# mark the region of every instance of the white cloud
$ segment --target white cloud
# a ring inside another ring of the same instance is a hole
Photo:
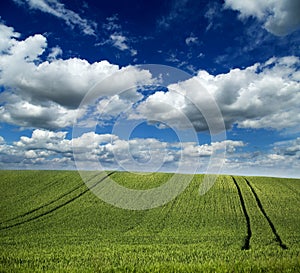
[[[73,140],[73,144],[75,147],[75,158],[79,167],[83,169],[93,162],[100,161],[103,166],[109,168],[122,168],[131,171],[176,171],[179,163],[185,165],[187,171],[193,166],[198,158],[202,167],[202,171],[205,171],[208,164],[209,158],[213,153],[227,148],[229,153],[233,153],[237,147],[243,147],[245,144],[241,141],[235,141],[227,140],[225,141],[202,145],[192,142],[171,143],[162,141],[152,138],[138,138],[127,140],[118,138],[118,136],[109,134],[101,135],[89,132]]]
[[[48,57],[48,61],[42,61],[41,56],[44,52],[47,46],[47,41],[45,37],[39,34],[29,37],[22,41],[19,41],[14,38],[18,36],[12,29],[0,24],[0,34],[6,41],[2,48],[2,53],[0,56],[0,85],[4,86],[6,91],[1,94],[0,98],[2,102],[0,109],[0,117],[3,121],[23,126],[46,128],[60,128],[71,125],[76,114],[83,113],[81,109],[75,110],[89,90],[95,85],[113,74],[118,73],[112,79],[117,79],[98,87],[98,96],[113,96],[120,91],[133,87],[143,82],[148,83],[151,81],[151,74],[146,71],[141,71],[137,68],[129,66],[124,68],[111,64],[107,61],[96,62],[91,64],[86,60],[75,58],[65,60],[56,58],[61,52],[59,47],[52,48],[52,51]],[[130,96],[139,96],[134,89]]]
[[[81,29],[84,34],[89,35],[95,35],[96,23],[85,19],[81,18],[81,16],[73,11],[66,8],[64,4],[60,3],[60,1],[56,0],[27,0],[23,1],[19,0],[12,0],[16,3],[20,5],[25,5],[26,2],[30,9],[35,9],[52,15],[65,21],[65,22],[69,27],[73,28],[77,26]]]
[[[15,40],[18,35],[10,28],[0,24],[0,33],[7,43],[2,45],[2,53],[0,57],[0,84],[6,88],[1,95],[2,104],[0,108],[0,117],[2,121],[26,127],[51,128],[60,128],[71,126],[77,114],[84,114],[83,109],[75,110],[92,86],[110,76],[112,80],[98,87],[98,95],[103,97],[102,106],[109,101],[108,115],[116,116],[118,108],[125,110],[140,99],[141,95],[134,90],[130,94],[131,98],[124,96],[114,96],[120,91],[124,91],[140,84],[151,83],[151,74],[147,71],[142,71],[134,67],[121,68],[106,61],[96,62],[91,64],[85,60],[76,58],[64,60],[54,58],[61,52],[58,47],[52,49],[52,59],[43,62],[40,57],[44,52],[47,46],[47,39],[41,35],[31,36],[22,41]],[[298,70],[299,58],[292,56],[281,58],[273,58],[265,63],[253,65],[244,69],[233,69],[227,73],[214,76],[205,71],[199,71],[197,76],[187,81],[171,85],[168,92],[156,92],[138,105],[136,114],[131,114],[131,118],[145,118],[149,120],[160,120],[180,128],[190,127],[181,117],[188,117],[192,124],[199,130],[207,130],[207,125],[205,119],[193,105],[198,103],[205,106],[206,98],[204,93],[193,83],[200,83],[213,97],[221,109],[227,129],[236,123],[239,127],[256,128],[272,128],[279,129],[290,128],[299,124],[299,86],[300,74]],[[186,101],[186,96],[193,98],[193,102]]]
[[[29,167],[32,168],[53,169],[58,168],[72,168],[72,157],[70,141],[65,139],[66,133],[62,132],[55,133],[50,131],[34,130],[31,137],[26,137],[22,136],[20,140],[11,144],[5,143],[0,143],[0,157],[1,159],[0,168],[16,168],[20,169]],[[54,161],[59,161],[59,159],[63,160],[66,164],[57,165]]]
[[[213,149],[218,150],[220,150],[226,148],[226,152],[230,154],[233,154],[236,150],[237,148],[246,146],[246,144],[242,141],[225,140],[221,142],[217,142],[213,143],[212,144]]]
[[[128,49],[129,48],[127,44],[125,43],[126,41],[126,37],[120,34],[116,34],[116,33],[110,36],[111,41],[112,39],[113,46],[114,46],[120,50],[123,51]]]
[[[165,60],[169,62],[176,63],[180,63],[180,62],[179,58],[178,58],[176,53],[172,52],[171,52],[167,55],[169,55]]]
[[[252,152],[243,152],[239,153],[227,154],[227,158],[226,162],[223,167],[225,173],[233,174],[250,175],[261,175],[272,176],[291,177],[295,177],[300,178],[300,139],[298,138],[291,140],[287,141],[275,142],[270,150],[264,152],[260,151]]]
[[[117,14],[113,15],[113,16],[106,18],[106,22],[102,26],[105,32],[108,34],[109,38],[95,45],[104,45],[108,44],[111,45],[121,51],[123,51],[130,52],[131,56],[133,56],[137,55],[138,51],[131,46],[131,44],[133,40],[132,38],[127,37],[127,32],[122,31],[122,26],[118,23],[119,19]]]
[[[244,147],[246,144],[242,141],[223,140],[225,141],[219,142],[214,142],[210,144],[207,144],[199,145],[195,143],[191,142],[181,143],[183,147],[183,151],[182,151],[186,156],[193,157],[207,157],[213,155],[213,153],[217,151],[226,149],[226,152],[230,154],[234,153],[238,147]]]
[[[299,160],[300,158],[300,137],[297,138],[292,140],[287,141],[283,141],[274,143],[274,150],[277,154],[286,156],[297,157]]]
[[[122,25],[118,24],[119,19],[117,14],[114,14],[113,16],[106,18],[106,23],[103,24],[103,28],[108,31],[111,32],[120,31],[122,27],[120,26]]]
[[[0,23],[0,52],[1,54],[6,52],[11,46],[13,46],[16,41],[14,38],[19,38],[20,36],[20,34],[14,31],[14,29],[5,25]]]
[[[275,154],[269,154],[268,157],[269,159],[274,160],[278,160],[282,161],[285,160],[285,157],[281,155]]]
[[[242,141],[228,140],[200,145],[193,142],[170,143],[151,138],[142,139],[138,138],[126,140],[112,134],[97,134],[93,132],[87,132],[71,140],[67,136],[67,132],[60,131],[56,132],[45,130],[35,129],[30,137],[21,136],[19,140],[9,144],[0,135],[0,168],[16,168],[69,169],[74,169],[73,146],[76,153],[77,166],[83,169],[99,168],[98,161],[101,162],[102,167],[109,169],[124,169],[130,171],[176,171],[180,162],[187,170],[198,162],[200,172],[205,172],[211,155],[226,148],[227,153],[225,162],[220,173],[277,176],[300,177],[300,138],[274,143],[273,148],[265,152],[245,152],[244,148],[248,146]]]
[[[208,20],[208,24],[206,28],[206,31],[208,31],[211,29],[216,29],[216,28],[221,26],[221,24],[219,23],[215,23],[216,19],[218,19],[221,17],[222,5],[217,2],[208,2],[207,7],[207,9],[204,15],[204,17]]]
[[[0,120],[4,122],[17,125],[22,127],[45,128],[49,128],[53,129],[60,128],[71,127],[76,120],[77,116],[81,116],[85,113],[83,109],[69,109],[52,102],[46,103],[45,105],[33,104],[25,100],[18,99],[18,101],[14,102],[6,102],[5,106],[0,106]]]
[[[264,1],[256,0],[225,0],[225,7],[238,11],[240,13],[239,17],[242,19],[248,17],[255,17],[260,21],[264,23],[264,27],[270,32],[275,35],[282,36],[286,35],[300,28],[300,2],[297,0],[283,0],[285,1],[271,0]]]
[[[37,34],[36,35],[28,37],[26,40],[22,41],[15,42],[8,50],[9,54],[5,54],[1,56],[1,64],[7,65],[6,64],[10,61],[21,61],[25,60],[27,62],[31,62],[35,60],[38,60],[38,56],[40,56],[44,51],[47,45],[47,43],[46,39],[43,35]]]
[[[1,161],[0,168],[17,166],[20,168],[28,166],[34,167],[38,164],[39,166],[44,165],[45,168],[74,168],[73,147],[78,168],[84,168],[99,167],[97,162],[100,161],[102,166],[110,169],[117,168],[122,168],[131,171],[154,171],[161,170],[176,171],[179,163],[184,164],[187,168],[195,163],[196,158],[198,158],[202,167],[202,171],[205,171],[210,156],[215,152],[223,149],[227,147],[232,154],[237,147],[243,147],[244,143],[240,141],[233,141],[229,140],[210,144],[201,145],[192,142],[170,143],[151,138],[137,138],[128,140],[122,139],[115,135],[111,134],[97,134],[93,132],[87,132],[71,140],[67,138],[67,132],[60,131],[54,132],[47,130],[35,129],[30,137],[25,136],[21,136],[19,140],[10,144],[5,143],[4,138],[0,143],[0,153]]]
[[[110,35],[110,41],[114,47],[122,51],[130,51],[131,55],[132,56],[138,55],[137,54],[137,50],[134,49],[129,47],[127,43],[128,41],[128,40],[123,34],[119,33],[115,33]]]
[[[205,71],[199,71],[197,76],[186,81],[168,86],[169,92],[157,92],[150,96],[137,107],[136,112],[129,117],[133,119],[142,118],[149,120],[159,120],[177,128],[186,128],[191,125],[183,121],[187,117],[198,131],[209,129],[202,113],[209,116],[214,112],[211,112],[209,97],[203,90],[207,90],[217,103],[223,116],[226,128],[230,128],[234,124],[244,128],[272,128],[280,130],[287,128],[292,128],[300,123],[299,108],[300,110],[300,90],[299,73],[298,69],[300,62],[299,58],[292,56],[281,58],[273,58],[265,63],[253,65],[244,69],[233,69],[227,73],[214,76]],[[194,104],[201,106],[201,114],[194,105]],[[186,98],[193,98],[192,102]],[[199,83],[204,89],[199,88]]]
[[[192,34],[191,36],[190,36],[185,39],[185,43],[188,45],[197,44],[198,42],[198,38],[193,36]]]
[[[51,50],[50,54],[48,56],[48,60],[51,61],[56,60],[58,56],[61,56],[63,52],[62,53],[62,49],[58,46],[54,47]]]
[[[127,112],[131,109],[133,105],[133,101],[129,99],[123,98],[119,95],[115,95],[110,98],[105,98],[99,101],[97,105],[97,112],[101,115],[101,119],[109,119],[117,116],[121,113]],[[141,95],[135,98],[137,100],[142,97]]]

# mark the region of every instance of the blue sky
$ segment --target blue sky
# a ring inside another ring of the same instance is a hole
[[[210,1],[180,0],[166,1],[113,1],[3,0],[0,6],[0,169],[54,169],[101,168],[150,171],[178,171],[217,172],[234,174],[300,177],[300,106],[300,17],[300,5],[298,0],[276,1],[240,0]]]

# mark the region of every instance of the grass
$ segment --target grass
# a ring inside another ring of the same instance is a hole
[[[231,272],[300,272],[300,221],[299,217],[300,207],[300,180],[258,177],[235,177],[236,185],[231,176],[220,176],[211,190],[202,197],[198,193],[204,175],[196,175],[186,190],[166,205],[153,209],[141,211],[133,211],[117,208],[101,201],[85,186],[77,172],[69,171],[0,171],[1,194],[0,213],[0,272],[7,272]],[[168,180],[173,175],[157,173],[143,175],[118,172],[110,175],[115,181],[129,188],[136,189],[154,188]],[[247,234],[247,224],[237,187],[239,187],[249,219],[251,231],[248,250],[242,250]],[[270,220],[280,239],[287,249],[282,248],[270,225]]]

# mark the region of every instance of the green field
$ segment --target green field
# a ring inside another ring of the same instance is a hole
[[[199,196],[199,188],[204,175],[196,175],[186,190],[172,201],[165,205],[151,210],[135,211],[120,209],[105,203],[88,190],[76,171],[0,171],[1,198],[0,211],[0,272],[300,272],[300,180],[275,178],[257,177],[219,176],[213,188],[203,196]],[[160,173],[144,175],[116,172],[110,175],[115,181],[130,188],[141,189],[154,187],[168,180],[173,175]],[[94,177],[95,181],[100,178]]]

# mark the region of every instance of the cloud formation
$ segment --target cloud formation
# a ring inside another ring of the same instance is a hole
[[[189,45],[187,46],[194,44],[198,44],[198,39],[199,38],[195,37],[192,33],[191,36],[187,37],[185,40],[186,45]]]
[[[96,34],[95,32],[97,25],[95,22],[89,21],[86,19],[81,18],[81,16],[73,11],[66,8],[64,4],[60,3],[60,1],[56,0],[24,0],[26,1],[18,0],[12,0],[16,3],[20,5],[27,5],[30,9],[39,10],[46,13],[50,14],[60,19],[64,20],[67,25],[72,28],[76,26],[80,28],[83,33],[87,35],[91,35],[95,36]]]
[[[0,47],[0,84],[5,88],[0,97],[2,103],[0,107],[0,119],[5,122],[25,127],[56,129],[71,126],[75,118],[84,114],[84,108],[77,109],[82,100],[89,90],[99,82],[104,83],[97,86],[98,95],[103,98],[99,105],[100,109],[106,105],[107,117],[116,115],[118,111],[125,110],[141,99],[141,94],[135,89],[125,95],[119,96],[120,91],[129,89],[140,84],[148,84],[153,81],[151,73],[131,66],[121,68],[106,61],[95,62],[91,64],[85,60],[77,58],[63,60],[58,58],[61,51],[59,47],[53,48],[48,56],[48,61],[42,61],[47,45],[47,40],[43,35],[37,34],[20,41],[18,39],[19,35],[11,28],[1,24],[0,29],[1,42]],[[291,128],[299,124],[300,78],[299,69],[300,61],[298,57],[291,56],[280,58],[272,58],[264,63],[258,63],[243,69],[232,69],[227,73],[214,76],[205,71],[199,71],[196,76],[186,81],[168,85],[169,92],[158,91],[148,97],[137,106],[134,113],[130,113],[130,119],[160,120],[171,126],[183,129],[191,126],[185,121],[187,117],[198,131],[208,130],[207,117],[211,115],[209,106],[212,102],[207,98],[208,93],[217,104],[223,116],[226,128],[230,128],[235,124],[243,128],[271,128],[280,130],[286,128]],[[196,109],[195,104],[200,106],[201,113]],[[101,82],[111,76],[111,81]],[[204,89],[199,88],[199,83]]]
[[[164,142],[153,138],[124,140],[113,134],[99,134],[92,132],[86,132],[70,141],[67,132],[63,131],[54,132],[46,130],[35,129],[30,137],[21,136],[19,140],[10,144],[5,142],[4,138],[0,136],[0,168],[9,168],[70,169],[75,168],[73,147],[76,153],[77,166],[87,169],[99,168],[98,159],[102,167],[112,169],[121,169],[131,171],[176,171],[180,162],[187,170],[197,162],[199,163],[199,172],[205,172],[211,155],[226,148],[226,159],[221,170],[222,173],[237,174],[244,174],[247,170],[247,174],[296,177],[300,177],[300,167],[299,163],[300,149],[300,139],[298,138],[287,141],[276,142],[267,152],[246,152],[247,144],[242,141],[227,140],[213,143],[200,145],[193,142]]]
[[[258,63],[244,69],[232,69],[227,74],[212,75],[205,71],[199,71],[197,76],[185,81],[174,84],[168,86],[168,92],[157,92],[151,95],[137,107],[135,115],[131,115],[132,119],[144,118],[148,120],[160,120],[165,123],[178,128],[183,129],[190,126],[182,119],[187,117],[198,131],[208,130],[209,129],[205,118],[210,116],[209,102],[207,92],[211,95],[216,102],[223,116],[226,128],[230,128],[235,124],[242,128],[271,128],[279,130],[296,126],[300,123],[299,111],[300,105],[300,77],[299,68],[300,62],[299,58],[292,56],[280,58],[273,58],[264,63]],[[200,106],[201,113],[195,106],[196,105]],[[194,98],[191,102],[188,98]]]
[[[47,41],[45,37],[39,34],[29,37],[22,41],[16,39],[20,35],[5,25],[0,25],[0,36],[5,43],[0,44],[1,48],[0,64],[1,72],[0,84],[8,91],[1,94],[2,105],[0,109],[0,117],[2,121],[26,127],[53,128],[63,128],[71,125],[78,114],[83,114],[83,109],[76,109],[90,88],[102,80],[115,74],[118,78],[101,87],[100,93],[109,104],[113,116],[117,108],[127,109],[131,105],[130,100],[117,97],[112,98],[121,90],[125,90],[135,85],[139,82],[149,82],[152,76],[149,72],[141,71],[133,67],[120,68],[105,61],[97,62],[90,64],[85,60],[74,58],[65,60],[55,58],[61,53],[59,48],[52,49],[47,61],[42,62],[40,58],[47,47]],[[160,120],[178,128],[184,128],[188,125],[181,119],[182,114],[188,118],[197,130],[207,130],[207,123],[204,116],[195,108],[194,104],[205,105],[206,95],[199,88],[199,83],[208,91],[217,103],[223,116],[226,128],[230,128],[234,124],[246,128],[268,128],[280,129],[296,126],[300,122],[298,114],[300,95],[299,73],[298,69],[300,62],[298,57],[289,56],[282,58],[273,58],[264,63],[251,66],[244,69],[233,69],[228,73],[214,76],[205,71],[199,71],[197,76],[184,82],[170,85],[168,92],[157,92],[151,95],[138,106],[134,118],[145,118],[149,120]],[[187,100],[186,97],[194,98],[192,102]],[[141,98],[136,92],[135,98]],[[100,104],[106,104],[104,99]]]
[[[122,26],[119,23],[119,19],[117,14],[113,15],[113,16],[106,18],[106,22],[102,26],[104,30],[108,35],[108,39],[107,39],[96,45],[103,45],[107,44],[111,45],[121,51],[129,52],[132,55],[130,56],[134,56],[138,53],[136,49],[135,49],[130,45],[132,41],[122,30]]]
[[[286,156],[295,157],[298,159],[300,159],[300,137],[297,138],[292,140],[277,142],[274,145],[274,149],[277,155]]]
[[[0,153],[1,161],[0,168],[15,167],[24,168],[38,164],[39,166],[59,168],[75,168],[73,152],[73,147],[75,151],[75,158],[79,167],[92,168],[99,168],[98,160],[103,167],[123,169],[131,171],[155,171],[159,170],[172,171],[176,171],[179,163],[183,164],[188,167],[193,165],[198,158],[203,172],[208,164],[209,157],[214,153],[221,150],[226,149],[228,154],[233,154],[238,148],[246,146],[242,141],[235,141],[229,140],[202,145],[192,142],[175,142],[173,143],[161,141],[153,138],[137,138],[126,140],[119,137],[113,134],[99,134],[92,132],[87,132],[71,140],[67,138],[67,132],[61,131],[55,132],[47,130],[35,129],[30,137],[25,136],[21,136],[19,140],[10,144],[6,143],[3,137],[0,137]]]
[[[122,51],[129,50],[131,54],[131,56],[133,56],[137,55],[137,50],[130,48],[129,47],[127,43],[127,38],[123,35],[120,33],[115,33],[110,35],[110,40],[113,46],[118,49]]]
[[[254,17],[260,21],[264,24],[264,28],[273,34],[279,36],[284,36],[293,32],[300,28],[300,2],[297,0],[286,0],[282,1],[274,0],[263,1],[257,0],[225,0],[224,8],[229,8],[235,10],[239,12],[239,18],[242,19],[249,17]]]
[[[141,82],[149,83],[151,80],[151,75],[148,71],[143,71],[131,66],[121,68],[117,65],[111,64],[107,61],[96,62],[91,64],[84,59],[74,58],[64,60],[56,58],[62,53],[59,47],[53,48],[48,57],[48,61],[42,61],[40,57],[44,54],[47,47],[47,39],[42,35],[38,34],[29,37],[22,41],[18,41],[19,34],[13,31],[13,29],[1,24],[0,27],[0,36],[4,42],[0,44],[1,55],[0,56],[0,83],[5,89],[0,98],[2,102],[0,109],[0,119],[5,122],[27,127],[49,128],[53,129],[58,128],[63,128],[71,125],[76,115],[83,113],[83,109],[77,109],[80,103],[89,90],[96,84],[110,76],[114,75],[119,79],[98,87],[98,92],[99,96],[112,97],[121,90],[125,90],[134,86]]]

